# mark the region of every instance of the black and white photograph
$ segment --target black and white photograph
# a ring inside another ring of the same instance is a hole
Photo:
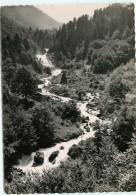
[[[135,21],[134,2],[122,3],[111,3],[108,0],[107,3],[69,4],[17,5],[7,6],[1,6],[1,61],[2,123],[3,169],[3,188],[6,194],[28,194],[67,193],[118,192],[131,192],[136,191],[136,88],[135,65]]]

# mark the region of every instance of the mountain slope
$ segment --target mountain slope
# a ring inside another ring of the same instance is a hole
[[[35,29],[38,27],[40,29],[46,29],[59,28],[61,25],[61,23],[60,23],[49,16],[38,9],[32,6],[4,6],[6,7],[2,7],[1,11],[2,15],[7,17],[13,20],[17,23],[22,26],[31,27]]]

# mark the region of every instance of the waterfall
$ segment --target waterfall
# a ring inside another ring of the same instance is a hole
[[[48,67],[53,67],[53,66],[50,60],[48,59],[47,54],[49,49],[47,48],[45,48],[45,54],[43,55],[38,54],[37,56],[38,60],[42,63],[43,66]]]

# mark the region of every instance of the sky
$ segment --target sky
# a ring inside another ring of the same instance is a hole
[[[106,7],[110,4],[103,4],[71,4],[49,5],[38,5],[34,6],[36,7],[56,20],[62,23],[66,23],[73,19],[75,17],[77,18],[84,14],[88,14],[89,16],[93,16],[94,10]]]

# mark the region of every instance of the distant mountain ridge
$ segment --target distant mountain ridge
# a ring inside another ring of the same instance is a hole
[[[47,13],[44,13],[40,10],[37,8],[33,6],[4,6],[6,7],[2,7],[1,10],[2,15],[7,17],[9,18],[18,24],[22,26],[34,28],[33,29],[39,28],[40,29],[51,29],[56,28],[58,29],[61,25],[61,23],[60,23],[46,14]]]

